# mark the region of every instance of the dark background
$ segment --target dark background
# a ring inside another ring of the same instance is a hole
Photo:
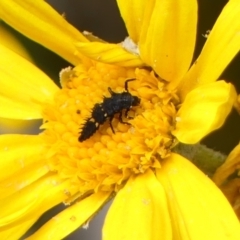
[[[81,31],[85,30],[91,32],[95,35],[107,41],[116,43],[121,41],[128,35],[118,10],[115,0],[47,0],[60,14],[64,14],[68,22],[69,22]],[[216,131],[205,138],[202,142],[211,148],[227,154],[238,144],[240,138],[239,117],[240,116],[233,110],[222,129]],[[61,69],[70,65],[68,63],[53,53],[21,36],[20,34],[16,33],[17,35],[26,46],[32,55],[38,67],[40,68],[58,83],[58,74]],[[228,1],[226,0],[199,0],[199,17],[197,43],[194,59],[198,56],[206,39],[201,35],[206,33],[206,31],[212,29],[214,23],[221,11],[223,7]],[[70,240],[78,239],[87,240],[101,240],[101,229],[104,217],[107,207],[105,207],[101,213],[91,222],[88,230],[80,229],[70,235],[65,239]],[[240,58],[238,54],[231,64],[227,68],[220,78],[233,83],[236,87],[239,94],[240,90]],[[61,207],[57,207],[43,216],[35,227],[37,227],[43,223],[47,219],[58,212]]]

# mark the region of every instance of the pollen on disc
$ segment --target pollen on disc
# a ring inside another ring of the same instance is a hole
[[[64,123],[67,123],[72,120],[72,116],[69,114],[65,114],[61,117],[61,121]]]
[[[80,158],[86,158],[88,155],[88,148],[85,148],[81,147],[78,152]]]
[[[122,132],[121,137],[122,142],[127,142],[125,141],[129,140],[129,134],[127,133],[123,133]]]
[[[120,143],[117,145],[117,149],[118,149],[126,153],[128,153],[129,150],[126,148],[126,144],[124,143]]]
[[[79,151],[80,150],[76,147],[71,147],[67,149],[67,152],[70,157],[78,157]]]
[[[87,150],[88,156],[88,157],[92,157],[92,156],[96,155],[96,150],[95,152],[94,148],[90,148]]]
[[[97,142],[94,144],[94,148],[96,152],[99,152],[101,149],[105,147],[101,142]]]
[[[112,135],[112,139],[117,142],[121,142],[122,140],[122,133],[118,133],[120,132],[117,133]]]
[[[66,125],[67,129],[70,131],[75,132],[79,129],[79,125],[73,121],[69,121]]]
[[[65,132],[62,136],[62,139],[67,142],[69,142],[69,140],[72,136],[73,135],[69,132]]]
[[[120,121],[117,125],[117,129],[122,132],[127,132],[129,128],[129,125],[121,123]]]
[[[117,145],[118,144],[114,141],[109,141],[107,144],[107,148],[110,150],[116,149]]]
[[[59,122],[57,123],[55,123],[53,127],[54,127],[54,131],[58,133],[59,134],[61,134],[65,132],[66,130],[66,126],[63,124]]]
[[[101,141],[104,145],[108,145],[107,144],[111,139],[111,137],[106,135],[104,135],[101,137]]]

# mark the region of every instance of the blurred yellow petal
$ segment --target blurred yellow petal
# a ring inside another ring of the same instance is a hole
[[[40,200],[35,203],[34,207],[24,212],[24,210],[18,219],[17,219],[13,222],[4,226],[0,227],[0,238],[3,239],[8,239],[6,236],[9,236],[13,237],[9,239],[18,239],[19,239],[19,237],[25,233],[29,228],[43,213],[62,202],[62,201],[66,196],[64,193],[66,190],[69,183],[64,182],[60,184],[59,185],[57,177],[51,178],[53,177],[48,177],[43,179],[47,186],[50,183],[54,184],[50,189],[49,186],[46,187],[46,191],[43,191],[39,198]],[[10,201],[10,205],[14,205],[14,201]],[[43,180],[41,180],[37,183],[42,184]],[[33,185],[34,188],[37,185]]]
[[[13,194],[7,197],[0,200],[0,205],[5,207],[1,209],[0,218],[0,226],[4,226],[13,222],[23,217],[30,212],[35,211],[36,213],[39,211],[39,207],[37,208],[46,196],[45,197],[45,192],[51,188],[53,192],[54,186],[60,185],[60,180],[58,184],[57,177],[53,174],[48,174],[32,184],[22,189],[20,187],[19,190]],[[12,199],[17,199],[17,201],[12,201]]]
[[[170,158],[165,161],[162,168],[157,171],[157,175],[164,188],[167,195],[169,208],[173,230],[173,239],[192,240],[216,240],[240,240],[240,224],[228,201],[221,192],[211,180],[186,159],[176,154],[172,154]]]
[[[80,202],[78,202],[71,206],[66,209],[54,217],[41,227],[38,231],[28,238],[28,240],[32,239],[36,240],[37,239],[54,239],[52,240],[62,239],[78,228],[82,225],[106,202],[109,197],[111,193],[107,193],[99,192],[100,193],[93,194]]]
[[[28,166],[41,159],[41,156],[43,148],[43,141],[39,136],[35,135],[20,135],[9,134],[5,135],[0,135],[0,148],[1,154],[0,169],[4,169],[4,171],[1,171],[0,178],[0,182],[6,179],[10,176]],[[0,198],[5,196],[0,194]]]
[[[32,62],[33,61],[30,55],[22,43],[18,39],[16,34],[14,34],[14,31],[0,20],[0,36],[1,36],[0,40],[0,44],[2,44],[15,52],[21,56]]]
[[[196,62],[195,62],[188,73],[184,78],[180,86],[181,90],[180,93],[183,99],[189,91],[199,85],[211,82],[216,81],[221,74],[234,57],[239,51],[240,47],[240,23],[239,19],[240,13],[240,1],[236,0],[230,0],[223,9],[208,37],[208,38],[200,55]]]
[[[3,181],[0,182],[0,191],[1,197],[6,197],[23,188],[29,185],[49,172],[49,167],[45,164],[44,164],[43,160],[38,160],[38,162],[34,162],[34,163],[25,167],[19,171],[14,173],[14,174]]]
[[[32,225],[39,217],[39,216],[35,214],[36,215],[27,216],[23,218],[19,221],[13,224],[9,227],[0,227],[0,238],[3,239],[9,240],[14,239],[19,239]]]
[[[240,94],[239,94],[236,101],[234,105],[235,108],[238,112],[240,115]]]
[[[155,1],[157,0],[144,1],[134,0],[130,1],[118,0],[118,4],[130,36],[139,47],[141,59],[155,70],[160,77],[168,81],[179,81],[189,68],[191,62],[195,44],[197,21],[197,0],[185,0]]]
[[[214,182],[218,185],[220,185],[224,183],[224,181],[226,181],[228,177],[236,171],[240,169],[240,144],[238,144],[232,151],[227,158],[227,159],[217,170],[213,177]]]
[[[88,57],[97,61],[100,61],[106,63],[115,64],[120,66],[129,67],[143,66],[144,64],[141,60],[138,55],[131,54],[131,53],[127,51],[119,44],[111,44],[98,42],[84,43],[80,43],[76,44],[77,47],[81,53]]]
[[[48,4],[42,0],[28,0],[18,1],[0,0],[0,18],[4,20],[8,24],[26,36],[35,41],[39,43],[62,57],[70,62],[75,65],[81,61],[81,59],[79,56],[74,44],[79,41],[84,42],[88,41],[80,32],[71,25]]]
[[[217,82],[211,83],[200,86],[189,93],[186,98],[182,105],[177,114],[176,121],[176,129],[172,132],[177,138],[180,142],[185,143],[193,144],[198,142],[205,136],[214,130],[221,127],[232,108],[237,96],[235,89],[232,85],[223,81],[219,81]]]
[[[106,218],[103,230],[103,239],[106,240],[123,240],[121,239],[130,240],[136,239],[147,240],[172,239],[171,221],[169,217],[165,193],[163,188],[151,170],[130,179],[128,181],[124,188],[120,190],[114,200],[112,205],[109,210]]]
[[[44,73],[25,59],[20,56],[4,46],[0,44],[0,82],[1,86],[0,91],[0,117],[6,118],[25,119],[33,119],[42,118],[42,103],[49,102],[53,99],[54,95],[58,88]]]

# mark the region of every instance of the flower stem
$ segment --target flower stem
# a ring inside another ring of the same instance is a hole
[[[226,160],[226,156],[223,154],[206,147],[206,146],[200,144],[190,145],[179,143],[175,148],[174,146],[173,152],[175,152],[181,155],[189,160],[201,170],[210,177],[211,177],[219,166]]]

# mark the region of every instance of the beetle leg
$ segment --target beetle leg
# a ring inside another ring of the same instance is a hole
[[[111,96],[115,94],[114,93],[110,87],[108,87],[108,90],[111,95]]]
[[[111,116],[109,119],[109,123],[112,131],[115,135],[115,132],[112,125],[112,120],[114,116]]]
[[[131,125],[130,123],[126,122],[125,123],[122,119],[122,111],[119,116],[119,121],[124,124]],[[125,115],[126,117],[126,113],[125,111]]]
[[[129,107],[125,112],[125,117],[128,119],[133,119],[133,117],[128,116],[128,113],[130,109]]]

